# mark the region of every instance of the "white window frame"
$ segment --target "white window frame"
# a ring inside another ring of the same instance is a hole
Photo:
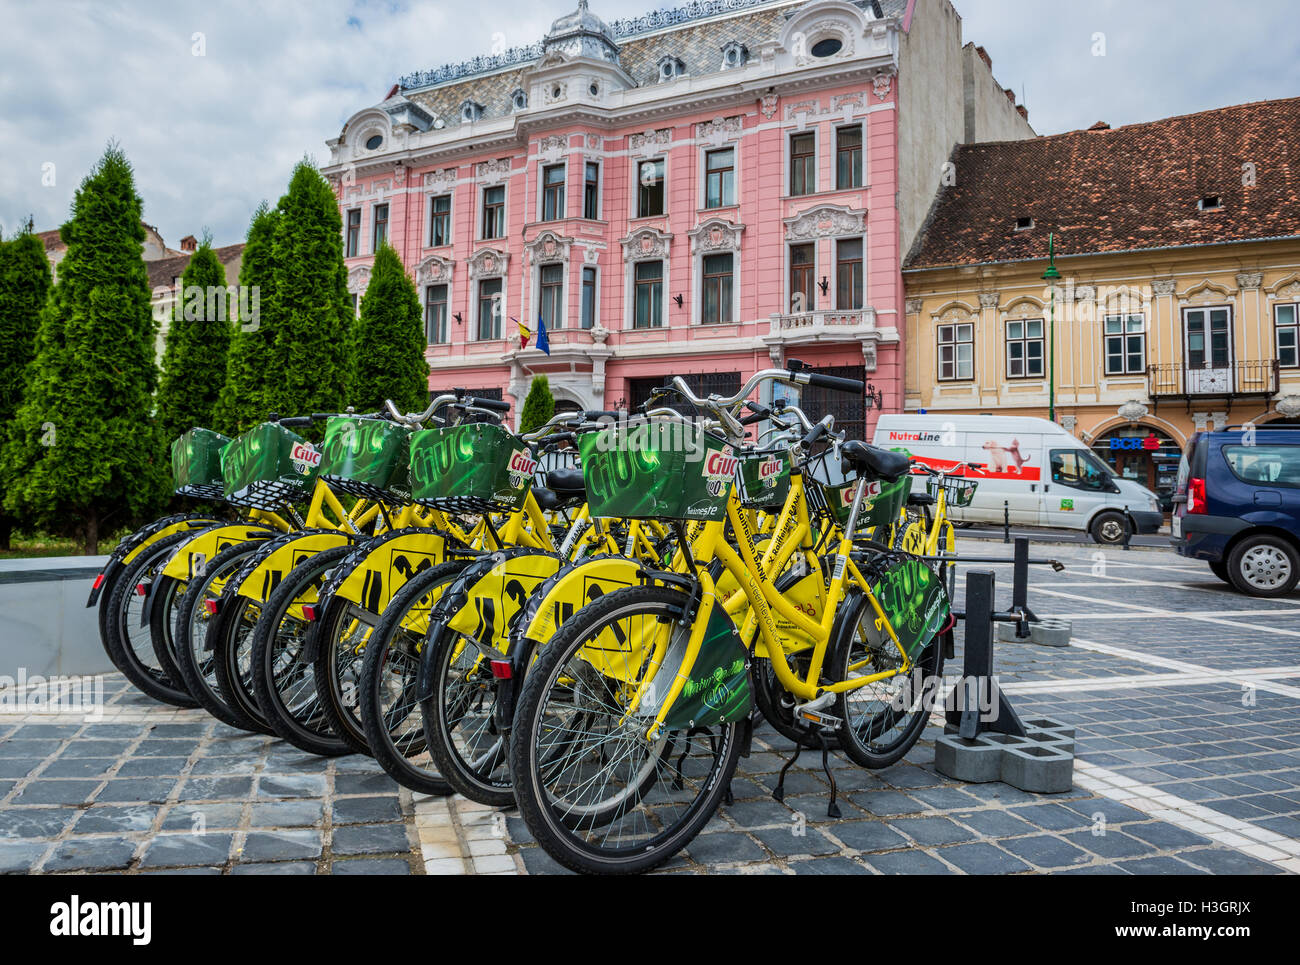
[[[466,340],[473,342],[486,342],[501,341],[506,339],[506,324],[509,320],[508,297],[508,278],[506,273],[477,276],[472,281],[472,312],[473,338]],[[501,332],[497,337],[484,339],[479,337],[479,325],[480,319],[479,310],[481,283],[489,280],[497,280],[501,281],[500,306]]]
[[[1280,368],[1292,369],[1300,368],[1300,302],[1278,302],[1273,305],[1273,320],[1275,357]],[[1297,362],[1293,365],[1285,365],[1280,358],[1282,354],[1278,336],[1281,327],[1291,328],[1295,333],[1295,341],[1292,348],[1296,355]],[[1293,310],[1293,322],[1283,326],[1278,325],[1278,309],[1289,307]]]
[[[667,217],[669,205],[668,174],[667,153],[634,159],[633,188],[629,193],[631,202],[630,209],[630,219],[634,221],[658,217]],[[639,201],[641,185],[640,174],[642,164],[662,162],[663,166],[663,200],[662,211],[657,214],[640,215],[639,210]]]
[[[538,188],[537,196],[536,219],[538,223],[552,223],[568,219],[569,198],[568,183],[568,167],[567,159],[553,162],[542,162],[538,164],[537,183]],[[559,167],[564,171],[563,192],[563,209],[556,218],[547,220],[544,216],[546,187],[545,182],[545,170],[552,167]]]
[[[935,330],[936,364],[936,382],[973,382],[975,377],[975,358],[974,319],[968,319],[949,322],[937,322]],[[953,359],[953,375],[945,377],[942,373],[941,349],[945,344],[954,346]],[[959,354],[956,348],[964,344],[971,345],[970,374],[965,376],[961,375]],[[954,339],[946,342],[939,340],[943,328],[953,328]],[[956,338],[963,327],[970,330],[970,339]]]
[[[552,325],[548,321],[548,331],[565,329],[568,315],[569,281],[569,266],[566,260],[558,258],[554,260],[541,262],[533,266],[533,289],[535,293],[533,300],[533,317],[525,323],[532,329],[541,313],[542,287],[542,268],[559,265],[561,272],[560,299],[560,325]]]
[[[784,130],[785,139],[783,164],[784,172],[783,196],[791,198],[802,198],[813,197],[820,193],[818,186],[821,149],[819,124],[810,124],[803,128],[791,127]],[[813,166],[814,187],[812,191],[797,195],[793,193],[793,160],[792,141],[796,136],[812,134],[814,143]]]
[[[1115,313],[1102,315],[1102,368],[1104,376],[1120,378],[1147,374],[1147,354],[1146,321],[1145,313]],[[1134,318],[1141,319],[1142,325],[1139,334],[1142,340],[1142,364],[1140,368],[1131,372],[1128,367],[1127,339],[1134,333],[1128,332],[1128,322]],[[1111,338],[1119,338],[1121,342],[1121,371],[1113,371],[1109,369],[1110,354],[1108,348],[1108,343]],[[1122,329],[1118,334],[1107,333],[1107,324],[1114,320],[1120,321]]]
[[[706,145],[702,147],[700,154],[699,179],[698,186],[699,210],[714,212],[739,206],[740,189],[740,152],[738,142],[727,142],[714,145]],[[709,154],[723,150],[731,150],[733,154],[733,200],[713,208],[707,206],[708,169],[707,160]]]
[[[478,242],[502,242],[506,240],[509,233],[509,182],[507,178],[497,182],[479,184],[477,222]],[[482,234],[484,227],[484,216],[487,208],[486,199],[486,191],[499,187],[503,191],[502,214],[502,231],[500,235],[487,237]]]
[[[388,242],[391,234],[392,216],[392,206],[390,198],[374,201],[370,206],[371,222],[370,226],[371,242],[371,255],[376,254],[378,249],[376,234],[377,221],[376,210],[378,206],[385,206],[387,211],[385,222],[385,232],[384,241]]]
[[[868,303],[868,272],[866,236],[854,234],[832,237],[831,242],[831,252],[834,269],[829,279],[828,291],[825,296],[834,304],[834,311],[864,311]],[[839,244],[846,241],[857,241],[861,244],[862,256],[860,260],[862,275],[862,305],[855,307],[839,306]],[[816,286],[816,273],[814,269],[814,283]],[[829,290],[834,290],[835,294],[831,295]]]
[[[1047,331],[1047,321],[1045,317],[1031,317],[1004,318],[1002,334],[1004,347],[1004,379],[1018,383],[1045,379],[1047,375],[1048,360]],[[1014,341],[1026,346],[1035,340],[1042,346],[1039,358],[1042,371],[1034,375],[1028,371],[1029,356],[1027,350],[1021,359],[1024,371],[1019,375],[1013,375],[1010,371],[1012,361],[1010,347]],[[1028,327],[1030,322],[1038,322],[1040,326],[1040,335],[1035,338],[1028,335]],[[1009,325],[1022,324],[1022,336],[1013,339],[1009,332]]]
[[[831,137],[831,149],[834,160],[832,175],[834,190],[848,191],[853,190],[861,190],[866,187],[868,175],[867,168],[867,117],[860,117],[847,122],[834,125]],[[861,183],[857,185],[841,188],[838,183],[839,135],[840,131],[856,127],[861,135],[861,142],[859,146],[859,152],[861,156]]]
[[[425,209],[425,229],[426,235],[424,248],[428,249],[454,246],[455,233],[455,199],[452,190],[428,194]],[[445,197],[449,199],[447,242],[443,245],[432,245],[431,223],[434,199]]]
[[[452,333],[451,326],[453,322],[452,314],[453,296],[452,283],[447,281],[422,284],[420,296],[421,302],[422,317],[425,329],[426,345],[450,345],[452,341]],[[445,321],[447,338],[441,342],[433,342],[428,340],[428,333],[427,302],[429,288],[440,286],[446,288],[446,314]]]
[[[794,242],[787,241],[785,245],[784,258],[784,269],[785,309],[781,314],[807,314],[817,310],[816,306],[819,292],[818,277],[818,272],[820,261],[820,246],[816,238]],[[810,247],[813,252],[812,276],[813,280],[812,289],[813,305],[805,307],[802,312],[794,312],[792,300],[794,292],[792,284],[792,270],[793,264],[792,251],[793,247]]]
[[[580,265],[579,284],[578,317],[579,330],[589,331],[600,326],[600,296],[601,274],[599,264],[588,264],[584,262]],[[588,328],[584,328],[582,316],[583,310],[582,303],[583,291],[585,287],[585,274],[588,270],[592,271],[594,280],[593,287],[592,316],[592,325]]]
[[[582,220],[600,220],[603,212],[603,203],[604,165],[600,159],[584,158],[582,174],[582,201],[581,216]],[[596,212],[594,218],[588,219],[586,215],[586,188],[587,184],[586,169],[589,164],[597,167],[596,196]]]
[[[642,332],[665,331],[670,327],[670,304],[673,304],[670,285],[670,257],[666,251],[662,256],[636,259],[626,262],[625,283],[625,317],[624,324],[625,330]],[[662,325],[657,327],[635,328],[635,273],[636,265],[647,262],[659,262],[663,266],[661,283],[663,292],[662,305]]]
[[[361,240],[364,234],[364,226],[365,220],[364,205],[345,209],[343,220],[343,235],[345,254],[345,258],[361,257],[365,253],[361,250]],[[359,214],[358,220],[357,251],[351,254],[347,254],[348,240],[348,218],[353,211]]]

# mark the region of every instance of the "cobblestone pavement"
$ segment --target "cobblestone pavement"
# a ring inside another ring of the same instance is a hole
[[[1075,790],[1038,796],[1002,784],[966,785],[938,774],[933,764],[934,725],[903,762],[875,773],[835,760],[843,818],[826,819],[827,785],[816,755],[805,755],[787,778],[784,804],[770,793],[790,744],[763,727],[733,781],[734,800],[663,873],[996,873],[1171,874],[1300,872],[1300,595],[1266,602],[1228,591],[1206,568],[1162,550],[1035,546],[1034,556],[1057,556],[1068,564],[1064,573],[1033,567],[1029,602],[1039,615],[1072,620],[1075,638],[1068,649],[998,642],[996,667],[1005,690],[1023,716],[1051,716],[1077,728]],[[432,798],[399,789],[367,758],[318,759],[272,739],[233,731],[198,712],[164,708],[109,675],[102,721],[0,714],[0,871],[124,871],[128,873],[542,873],[563,871],[533,843],[514,811],[500,812],[457,798]],[[1001,603],[1010,596],[1010,566],[999,563],[968,566],[995,570]],[[1010,554],[1002,544],[970,540],[961,549],[977,556]]]

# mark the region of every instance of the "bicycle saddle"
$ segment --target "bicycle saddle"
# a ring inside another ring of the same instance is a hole
[[[561,500],[576,500],[585,501],[586,495],[582,472],[581,468],[557,468],[547,472],[546,476],[547,484]]]
[[[896,481],[910,471],[910,460],[907,455],[879,448],[860,441],[850,441],[841,446],[842,468],[847,474],[851,469],[863,474],[880,478],[890,482]]]

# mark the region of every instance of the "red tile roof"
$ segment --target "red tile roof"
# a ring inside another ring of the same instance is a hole
[[[1252,103],[1111,129],[1096,125],[1089,130],[1018,141],[959,145],[953,154],[956,184],[942,188],[904,264],[904,270],[1047,258],[1048,232],[1055,232],[1057,255],[1152,249],[1300,236],[1300,98]],[[1198,201],[1211,195],[1220,198],[1221,210],[1198,210]],[[1017,218],[1032,217],[1034,227],[1016,231]]]
[[[175,279],[182,275],[192,255],[184,254],[147,262],[150,288],[173,287]],[[241,259],[245,243],[240,243],[213,249],[223,266],[227,266],[233,261],[237,262]]]

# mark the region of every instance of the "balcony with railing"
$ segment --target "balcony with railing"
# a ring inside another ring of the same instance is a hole
[[[1278,360],[1264,359],[1237,361],[1217,365],[1189,366],[1182,363],[1167,363],[1148,366],[1148,391],[1152,400],[1173,399],[1188,400],[1212,397],[1231,399],[1241,397],[1267,398],[1278,391],[1279,379]]]
[[[774,314],[770,316],[770,333],[764,338],[767,343],[801,343],[823,341],[847,341],[876,333],[876,313],[872,307],[854,310],[834,310],[830,309],[788,314]]]

